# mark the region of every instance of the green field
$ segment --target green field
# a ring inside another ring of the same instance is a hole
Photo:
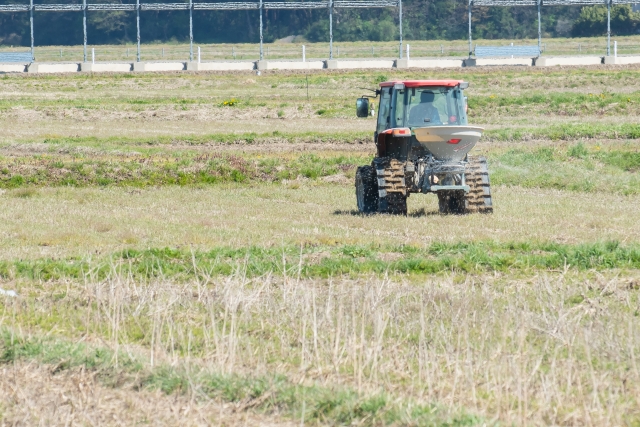
[[[3,75],[0,81],[0,289],[18,293],[0,297],[0,424],[76,424],[525,426],[532,425],[639,426],[640,420],[640,98],[638,66],[573,68],[502,67],[452,70],[411,70],[232,73],[185,73],[42,75]],[[414,194],[408,201],[408,216],[360,215],[356,211],[353,183],[356,167],[372,161],[374,119],[355,119],[355,98],[381,81],[403,78],[458,78],[469,81],[469,118],[487,132],[472,154],[488,157],[495,206],[493,215],[440,216],[435,197]]]

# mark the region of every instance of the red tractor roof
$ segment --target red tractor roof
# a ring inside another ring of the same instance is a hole
[[[464,81],[461,80],[408,80],[404,81],[392,81],[384,82],[380,83],[380,87],[388,87],[393,86],[397,83],[403,83],[407,88],[420,87],[430,86],[434,86],[443,87],[441,86],[450,87],[454,87],[458,85]]]

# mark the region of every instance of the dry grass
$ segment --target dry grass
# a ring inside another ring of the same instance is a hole
[[[247,377],[285,375],[288,382],[331,391],[346,388],[365,398],[385,394],[387,409],[426,405],[444,417],[464,412],[479,416],[477,423],[509,425],[634,426],[640,422],[639,325],[638,269],[583,271],[567,266],[558,272],[535,268],[478,274],[340,276],[325,280],[290,277],[294,268],[248,279],[241,261],[232,275],[214,276],[195,265],[185,280],[168,275],[128,276],[114,267],[110,274],[96,276],[97,264],[119,249],[177,248],[184,252],[214,248],[347,247],[382,247],[380,256],[399,256],[383,248],[410,245],[425,248],[437,242],[552,242],[573,244],[615,241],[630,247],[640,242],[640,196],[623,196],[600,190],[587,192],[548,189],[494,186],[495,214],[486,216],[440,216],[434,196],[411,195],[408,217],[356,215],[352,168],[344,168],[334,175],[315,179],[288,177],[277,183],[257,182],[179,187],[24,187],[0,191],[0,258],[15,267],[22,260],[44,259],[64,264],[67,257],[87,260],[87,274],[48,281],[8,275],[0,281],[0,288],[19,291],[17,299],[0,296],[0,332],[44,342],[83,343],[85,349],[107,349],[115,355],[106,369],[82,363],[70,366],[71,354],[14,354],[5,341],[0,342],[0,394],[0,424],[165,424],[279,425],[312,413],[318,402],[301,398],[253,397],[238,408],[202,384],[208,374]],[[272,132],[315,135],[366,134],[373,131],[373,120],[351,120],[353,100],[377,80],[398,77],[460,77],[472,81],[469,97],[525,96],[529,93],[566,93],[572,106],[580,90],[637,94],[633,90],[639,68],[633,67],[538,70],[511,68],[426,71],[325,72],[309,74],[311,99],[307,101],[302,73],[226,74],[150,74],[130,76],[16,76],[0,79],[2,175],[38,164],[65,166],[92,158],[118,165],[143,158],[180,162],[197,153],[238,152],[252,161],[290,160],[302,152],[313,152],[317,162],[350,154],[364,158],[374,145],[316,142],[302,143]],[[576,143],[533,140],[493,141],[479,145],[478,152],[500,160],[513,148],[531,153],[552,148],[562,154],[551,164],[605,180],[617,177],[635,183],[637,170],[614,170],[593,153],[616,149],[620,155],[637,151],[636,142],[610,138],[584,142],[588,156],[572,157],[567,154]],[[575,115],[557,115],[564,106],[517,107],[488,104],[478,110],[472,121],[495,129],[593,123],[606,127],[620,122],[639,123],[635,103],[617,113],[612,109],[574,108]],[[232,145],[207,134],[265,132],[275,139]],[[363,425],[409,424],[405,419],[373,415],[348,419]],[[130,373],[115,368],[119,357],[136,357],[144,368]],[[325,407],[311,423],[350,424]],[[164,366],[176,370],[188,386],[177,387],[157,371]],[[509,171],[524,176],[537,165],[535,160]],[[234,96],[242,99],[239,107],[219,107],[220,101]],[[104,382],[105,371],[123,374],[122,382]],[[305,263],[321,262],[322,251],[310,254]],[[276,409],[263,405],[276,398]],[[154,386],[174,395],[157,393]],[[201,138],[190,146],[189,137]]]
[[[4,131],[0,141],[11,144],[17,140],[38,141],[59,137],[108,137],[147,138],[182,135],[205,135],[213,133],[279,132],[371,132],[374,126],[371,120],[358,120],[353,117],[355,98],[363,94],[360,87],[375,87],[380,80],[399,78],[460,78],[470,81],[469,97],[527,96],[533,94],[635,93],[638,66],[631,65],[614,68],[589,67],[562,69],[543,69],[510,67],[446,70],[319,71],[307,74],[295,72],[266,72],[259,77],[252,73],[162,73],[138,75],[8,76],[0,80],[0,106]],[[608,122],[620,124],[620,115],[625,116],[624,122],[638,123],[636,102],[631,110],[621,113],[614,109],[565,111],[561,108],[521,107],[505,109],[484,108],[472,117],[474,124],[504,127],[533,126],[579,122],[590,123]],[[240,102],[238,107],[220,107],[221,102],[236,97]],[[309,99],[306,90],[306,76],[309,80]]]
[[[54,366],[40,365],[36,363],[19,363],[12,365],[4,365],[0,370],[0,393],[3,397],[0,403],[0,426],[67,425],[101,425],[120,426],[143,425],[166,426],[184,425],[193,426],[294,426],[293,422],[262,414],[258,416],[247,412],[236,412],[233,407],[218,402],[197,400],[192,396],[168,396],[158,391],[138,391],[127,388],[114,388],[105,386],[96,379],[96,373],[79,368],[61,372]]]
[[[7,260],[29,258],[78,256],[91,253],[109,253],[121,248],[182,247],[206,248],[216,246],[245,247],[311,244],[332,245],[336,244],[393,245],[407,244],[424,247],[434,242],[449,242],[495,240],[500,242],[519,241],[551,241],[561,243],[576,243],[613,240],[626,244],[640,241],[640,222],[634,213],[640,210],[640,197],[530,189],[498,187],[494,191],[495,214],[488,216],[441,216],[437,214],[437,202],[433,196],[414,195],[409,199],[409,217],[380,216],[365,217],[354,214],[355,198],[350,181],[345,185],[325,184],[302,180],[283,184],[216,186],[199,189],[175,187],[152,189],[102,188],[42,188],[29,198],[13,197],[15,189],[0,195],[3,207],[0,211],[0,257]]]
[[[616,273],[576,275],[570,272],[545,274],[517,281],[506,275],[447,277],[411,284],[382,278],[342,279],[319,281],[266,277],[248,281],[241,276],[215,279],[202,272],[199,280],[181,285],[163,279],[144,284],[115,274],[104,281],[67,282],[20,286],[21,298],[6,301],[1,326],[27,328],[40,336],[53,334],[71,341],[84,340],[126,354],[140,354],[147,369],[162,365],[178,368],[186,364],[195,368],[247,377],[282,374],[291,382],[326,387],[348,387],[371,396],[382,390],[393,400],[441,405],[446,412],[460,407],[489,421],[513,425],[540,425],[595,426],[634,425],[640,418],[640,377],[636,361],[640,350],[638,285],[640,276],[620,276]],[[145,417],[135,408],[150,397],[146,392],[133,398],[131,392],[110,391],[107,395],[134,400],[132,412]],[[16,386],[25,388],[29,374],[21,368],[14,368]],[[198,395],[202,385],[194,372],[187,394]],[[87,384],[88,397],[104,393],[104,389]],[[108,416],[112,410],[107,403],[104,411],[96,411],[95,416]],[[49,386],[54,389],[70,375],[64,375]],[[174,405],[187,406],[188,400],[177,400]],[[156,377],[155,385],[170,380]],[[157,417],[171,416],[165,409]],[[72,371],[70,377],[86,375]],[[167,383],[163,389],[176,390]],[[53,357],[45,352],[39,358]]]

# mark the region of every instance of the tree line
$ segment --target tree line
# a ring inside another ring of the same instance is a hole
[[[403,35],[406,40],[465,39],[468,33],[467,0],[403,0]],[[334,41],[390,41],[398,38],[398,22],[397,9],[334,9]],[[194,39],[201,43],[250,43],[258,41],[258,11],[194,11]],[[517,39],[537,37],[537,7],[473,7],[473,37],[487,39]],[[606,33],[606,6],[556,6],[542,8],[542,27],[544,37],[598,36]],[[264,41],[269,42],[291,35],[299,35],[312,42],[328,41],[329,22],[326,10],[264,10]],[[82,14],[77,12],[34,12],[35,45],[82,45]],[[135,12],[88,12],[88,36],[90,44],[118,44],[136,41]],[[143,42],[183,42],[188,40],[188,13],[184,11],[142,11],[141,16],[141,32]],[[30,42],[29,13],[15,13],[0,13],[0,44],[28,46]],[[630,5],[614,5],[612,9],[611,29],[614,35],[640,34],[640,12],[633,12]],[[135,0],[94,0],[98,2],[131,3]],[[63,3],[65,0],[41,0],[36,3]],[[9,0],[9,3],[24,3],[24,1]]]

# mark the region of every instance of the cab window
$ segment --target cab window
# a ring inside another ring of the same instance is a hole
[[[393,94],[392,105],[392,109],[391,113],[393,122],[392,123],[392,127],[403,127],[405,119],[405,110],[404,106],[405,100],[405,88],[400,90],[395,90]]]
[[[455,95],[455,91],[448,88],[438,87],[425,87],[421,88],[412,88],[407,90],[407,127],[421,127],[451,125],[460,125],[460,117],[457,99]]]
[[[388,128],[390,108],[390,102],[391,98],[390,91],[391,88],[385,87],[381,89],[380,99],[380,103],[378,113],[377,132],[380,133]]]

